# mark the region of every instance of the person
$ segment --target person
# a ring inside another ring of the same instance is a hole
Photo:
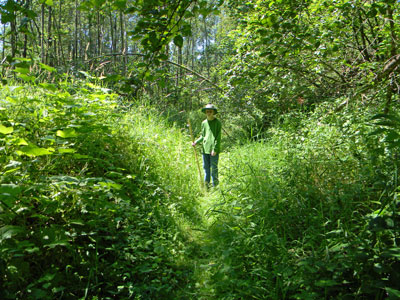
[[[202,122],[201,127],[201,136],[191,144],[194,148],[198,143],[202,143],[203,162],[203,166],[205,173],[204,179],[207,189],[210,185],[210,179],[212,179],[212,183],[213,187],[217,186],[219,182],[218,175],[218,164],[220,151],[221,139],[221,133],[222,125],[220,121],[215,116],[218,112],[217,108],[212,104],[208,104],[201,109],[206,115],[206,119]]]

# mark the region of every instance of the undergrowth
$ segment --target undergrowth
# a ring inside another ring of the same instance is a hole
[[[270,130],[268,140],[237,147],[227,154],[222,171],[224,184],[221,190],[221,198],[214,211],[216,221],[210,231],[215,242],[214,259],[219,264],[214,268],[213,277],[219,299],[396,299],[399,295],[399,254],[400,222],[397,175],[398,160],[392,159],[398,155],[399,146],[398,139],[389,139],[396,125],[389,124],[389,129],[373,130],[387,122],[378,124],[371,121],[371,115],[354,108],[341,114],[334,113],[322,106],[314,114],[293,119],[289,118]]]
[[[183,145],[187,138],[176,129],[167,129],[159,123],[122,109],[117,96],[90,84],[70,86],[60,89],[43,90],[31,87],[4,87],[1,92],[0,109],[0,167],[1,171],[0,200],[0,299],[148,299],[171,298],[177,287],[186,285],[191,275],[191,268],[185,265],[186,235],[174,215],[189,219],[196,219],[195,195],[199,193],[197,174],[192,172],[190,157]]]
[[[60,86],[24,87],[3,87],[0,97],[0,299],[396,299],[400,297],[398,170],[400,116],[396,114],[380,115],[356,106],[338,113],[321,104],[313,113],[293,113],[281,119],[258,142],[230,140],[220,159],[221,186],[207,193],[202,192],[188,128],[182,125],[188,116],[197,135],[202,113],[189,112],[175,123],[152,108],[128,105],[109,91],[93,85],[79,82]]]

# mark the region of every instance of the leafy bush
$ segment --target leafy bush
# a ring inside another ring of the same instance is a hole
[[[11,87],[2,89],[0,104],[0,299],[85,299],[189,299],[193,298],[238,299],[256,298],[265,299],[396,299],[399,295],[399,209],[398,160],[399,146],[397,133],[400,122],[396,115],[368,117],[374,112],[361,112],[362,108],[352,107],[351,112],[333,113],[323,106],[308,114],[295,113],[270,129],[265,140],[232,142],[221,156],[221,186],[211,193],[202,193],[187,128],[180,128],[148,107],[133,108],[108,91],[88,83],[82,86],[65,84],[62,88]],[[201,120],[202,115],[197,112],[188,114],[193,121]]]
[[[399,296],[398,271],[398,250],[399,232],[396,226],[398,220],[397,184],[387,184],[394,173],[392,154],[382,151],[376,135],[372,134],[367,113],[360,114],[345,111],[341,114],[331,113],[322,106],[315,113],[296,120],[297,125],[271,129],[269,140],[237,147],[229,153],[222,168],[224,185],[221,191],[223,200],[214,211],[216,220],[211,234],[216,242],[215,260],[220,262],[214,271],[215,286],[222,299],[250,298],[277,299],[360,299],[394,297]]]
[[[173,184],[182,173],[191,174],[189,166],[191,162],[183,148],[182,138],[177,136],[178,130],[171,129],[167,134],[172,135],[176,132],[172,140],[163,144],[155,156],[150,152],[164,141],[148,135],[156,126],[149,128],[146,136],[144,130],[153,120],[130,117],[130,113],[118,110],[119,104],[115,95],[90,84],[80,88],[68,85],[62,90],[41,90],[30,87],[3,88],[0,103],[0,161],[1,174],[0,197],[0,299],[68,299],[161,298],[171,298],[176,287],[183,284],[190,275],[190,268],[179,263],[185,254],[184,240],[185,236],[171,214],[176,206],[181,214],[187,211],[194,215],[195,202],[189,203],[191,182],[196,181],[196,173]],[[129,123],[134,118],[137,127],[133,132]],[[162,158],[161,153],[170,155],[168,162]],[[160,135],[165,128],[158,124]],[[183,196],[189,200],[181,202]]]

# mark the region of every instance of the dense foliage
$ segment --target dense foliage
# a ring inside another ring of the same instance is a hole
[[[399,156],[400,146],[399,67],[400,1],[320,0],[198,0],[78,0],[70,1],[52,0],[28,1],[0,0],[1,25],[0,158],[0,299],[384,299],[400,299],[400,247]],[[216,103],[223,126],[222,152],[220,159],[221,186],[208,192],[202,189],[188,125],[197,137],[204,116],[198,109],[207,102]]]
[[[115,96],[91,85],[68,86],[63,90],[49,91],[25,87],[10,86],[2,89],[0,133],[1,170],[0,199],[1,203],[0,220],[0,283],[1,299],[70,299],[98,297],[104,299],[112,297],[127,298],[133,295],[138,298],[167,297],[187,278],[191,268],[181,270],[179,262],[184,255],[183,246],[186,234],[181,231],[174,218],[175,214],[196,219],[193,197],[196,191],[177,190],[173,187],[190,186],[191,181],[198,179],[186,169],[191,162],[188,150],[182,149],[182,138],[176,138],[179,131],[173,129],[164,131],[165,127],[154,124],[141,115],[128,114],[126,118]],[[173,168],[180,164],[185,167],[185,178],[178,178]],[[168,148],[168,161],[160,158],[165,156],[164,148]],[[180,163],[176,163],[176,155],[180,156]],[[155,137],[158,127],[159,137]]]
[[[301,119],[296,132],[280,126],[271,130],[271,137],[268,141],[239,147],[230,153],[225,171],[226,186],[222,192],[224,201],[215,212],[218,221],[212,231],[218,241],[215,245],[220,251],[219,264],[215,271],[216,285],[222,295],[233,295],[229,299],[243,298],[278,299],[381,299],[397,299],[399,295],[399,225],[400,219],[398,193],[398,143],[385,136],[373,134],[370,120],[353,114],[358,108],[338,114],[321,107],[309,119]],[[387,138],[387,143],[382,142],[382,138]]]
[[[246,111],[250,119],[261,127],[268,127],[271,122],[271,117],[296,109],[312,110],[318,103],[330,101],[339,108],[350,101],[382,106],[382,111],[389,112],[392,103],[398,99],[399,85],[397,68],[400,62],[398,54],[399,44],[397,37],[399,33],[399,1],[329,1],[237,1],[227,1],[234,9],[226,10],[235,26],[220,29],[219,43],[222,50],[228,44],[232,50],[229,54],[224,56],[225,76],[221,77],[228,91],[226,95],[229,99],[224,106],[235,114],[239,110]],[[342,97],[342,104],[334,102]]]

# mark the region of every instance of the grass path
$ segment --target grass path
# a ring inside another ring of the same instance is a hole
[[[181,288],[174,291],[173,299],[218,299],[215,290],[212,276],[220,265],[216,259],[216,247],[219,238],[212,234],[216,215],[209,212],[214,206],[221,202],[222,197],[219,188],[208,192],[199,190],[199,181],[195,158],[189,137],[181,128],[171,127],[161,119],[150,114],[137,111],[135,115],[129,115],[126,121],[132,137],[139,140],[140,149],[144,155],[151,163],[152,169],[160,181],[170,193],[179,196],[179,206],[187,209],[173,214],[174,220],[179,227],[179,231],[183,236],[181,251],[174,260],[178,269],[182,268],[186,278],[182,278]],[[197,160],[202,161],[199,155]]]
[[[216,297],[214,284],[212,276],[214,268],[218,267],[217,261],[215,261],[215,246],[218,241],[210,234],[210,229],[216,221],[215,216],[212,212],[213,207],[217,206],[221,196],[219,190],[207,192],[198,199],[199,203],[199,214],[203,217],[200,221],[190,224],[185,224],[185,230],[189,237],[189,241],[192,245],[193,252],[191,254],[188,258],[187,264],[191,266],[193,270],[193,275],[190,283],[177,294],[178,299],[195,299],[202,300],[217,299]]]

